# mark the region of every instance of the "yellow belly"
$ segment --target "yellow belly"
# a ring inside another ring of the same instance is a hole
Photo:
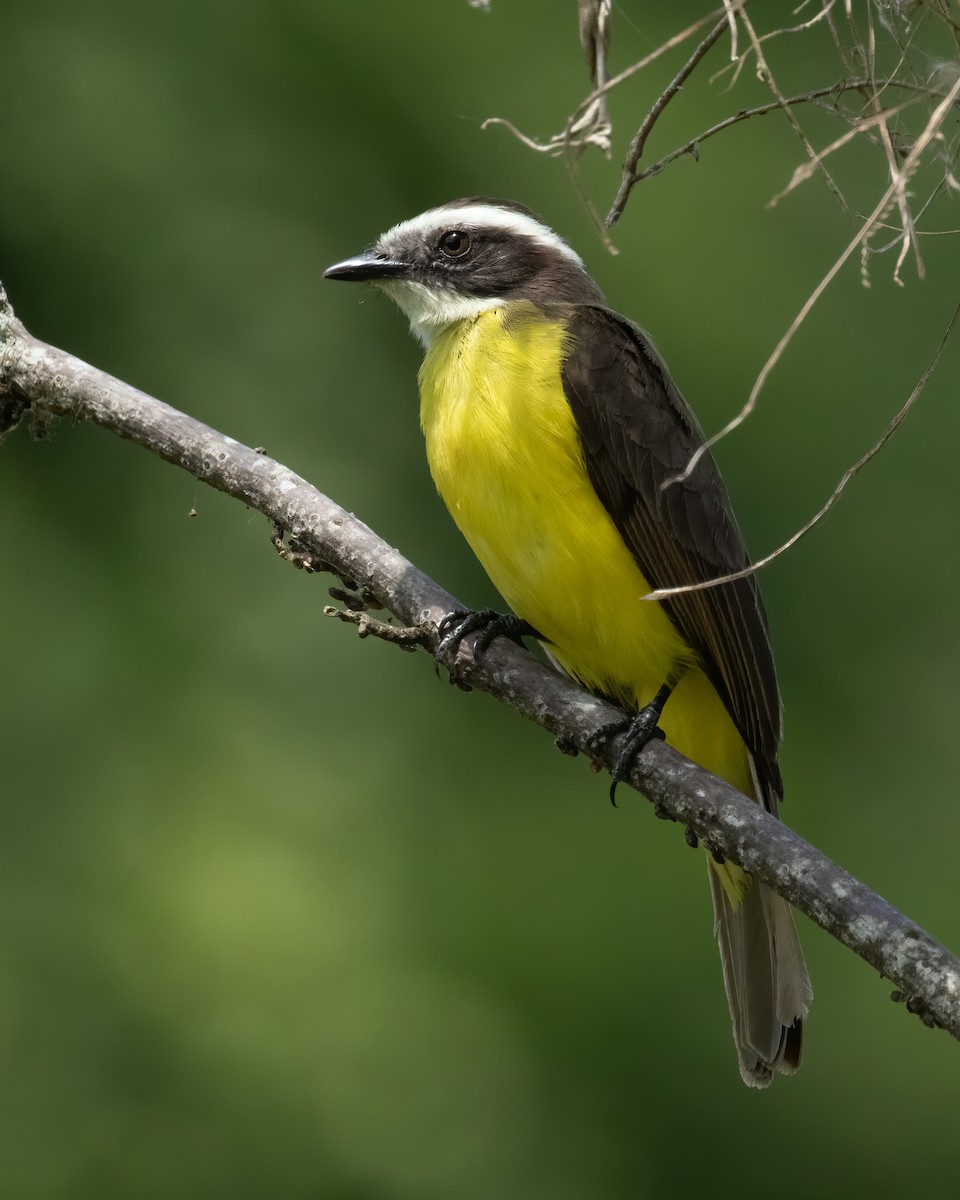
[[[747,752],[722,702],[696,662],[695,656],[660,605],[641,601],[651,589],[594,490],[587,474],[573,415],[562,390],[560,368],[564,351],[564,325],[543,321],[532,305],[511,305],[459,323],[442,333],[430,347],[420,372],[421,416],[430,468],[437,487],[452,516],[509,607],[542,634],[554,659],[587,687],[616,698],[634,710],[649,702],[666,680],[680,679],[660,721],[669,742],[683,753],[742,790],[751,791]]]

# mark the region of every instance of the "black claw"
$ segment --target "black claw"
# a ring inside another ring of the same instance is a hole
[[[475,656],[479,659],[496,636],[506,636],[522,647],[524,637],[537,637],[536,631],[525,621],[512,614],[498,614],[494,612],[489,622],[478,637],[475,646]]]
[[[439,667],[450,651],[458,649],[461,641],[470,630],[468,623],[469,619],[474,615],[470,610],[455,610],[443,617],[438,626],[438,632],[439,638],[435,653],[436,672],[439,676]]]
[[[664,683],[653,700],[630,719],[604,727],[592,738],[592,744],[600,748],[613,736],[622,735],[622,741],[616,752],[610,769],[611,781],[609,792],[611,804],[616,808],[616,791],[618,784],[628,777],[632,762],[652,739],[664,739],[665,735],[658,725],[664,707],[672,691],[672,685]]]
[[[440,637],[435,654],[438,672],[440,663],[455,657],[463,638],[476,631],[480,631],[474,647],[474,656],[478,661],[495,637],[506,636],[521,645],[524,637],[537,636],[535,630],[526,622],[512,614],[501,614],[490,608],[473,611],[467,610],[456,610],[443,618],[438,627]]]

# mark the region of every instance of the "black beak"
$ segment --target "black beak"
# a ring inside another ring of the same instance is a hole
[[[409,271],[409,264],[381,257],[371,250],[358,256],[333,265],[324,272],[323,278],[350,281],[368,281],[401,277]]]

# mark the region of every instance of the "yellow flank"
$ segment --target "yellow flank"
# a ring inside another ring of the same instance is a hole
[[[650,701],[664,682],[678,680],[660,723],[671,746],[741,790],[752,795],[748,753],[724,705],[696,661],[695,655],[659,604],[641,602],[651,589],[589,481],[573,416],[563,391],[560,371],[565,349],[565,324],[547,320],[530,302],[517,302],[459,322],[443,331],[430,346],[420,370],[421,418],[430,469],[439,492],[466,540],[511,609],[545,636],[551,656],[573,677],[635,710]],[[746,883],[742,872],[730,865],[718,873],[733,901]]]

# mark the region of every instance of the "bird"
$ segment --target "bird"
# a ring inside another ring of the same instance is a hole
[[[369,282],[397,304],[425,351],[419,371],[420,418],[432,480],[458,527],[512,613],[483,633],[533,634],[556,666],[592,693],[619,704],[631,718],[626,741],[636,751],[654,730],[678,751],[777,815],[784,788],[777,757],[782,736],[782,705],[766,615],[755,575],[657,600],[644,600],[655,589],[702,583],[743,570],[750,563],[722,477],[698,423],[647,332],[611,308],[577,252],[530,209],[516,202],[472,195],[440,205],[393,226],[363,252],[327,268],[325,279]],[[725,988],[741,1076],[748,1086],[763,1087],[798,1068],[812,988],[789,904],[736,864],[706,855]],[[443,641],[456,640],[490,615],[484,611],[477,620],[454,622]]]

